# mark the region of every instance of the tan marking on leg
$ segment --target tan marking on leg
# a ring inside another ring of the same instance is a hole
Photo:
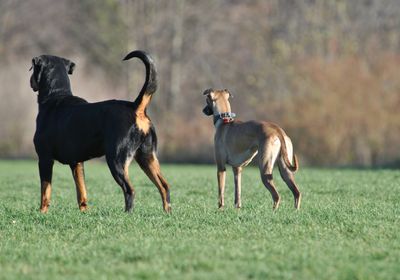
[[[78,163],[73,170],[73,175],[76,187],[77,197],[78,206],[81,211],[83,211],[87,210],[87,195],[85,183],[84,178],[84,168],[83,163]]]
[[[151,175],[152,178],[150,178],[156,185],[159,190],[162,197],[164,211],[165,210],[168,214],[171,210],[170,203],[168,200],[169,185],[167,184],[163,184],[162,182],[164,181],[166,183],[166,182],[161,173],[160,166],[159,162],[156,156],[153,153],[153,159],[149,161],[149,168]]]
[[[132,160],[132,158],[128,159],[125,163],[124,168],[124,175],[125,179],[129,186],[132,191],[133,195],[134,193],[134,189],[133,185],[130,180],[129,175],[129,167]]]
[[[165,212],[170,213],[171,209],[169,198],[169,190],[170,188],[164,177],[162,176],[159,163],[157,158],[154,152],[150,157],[146,158],[145,156],[137,156],[135,157],[139,165],[149,178],[152,181],[159,191],[162,200],[163,206]]]
[[[130,181],[129,174],[129,170],[130,160],[129,162],[125,164],[124,169],[124,175],[125,179],[129,184],[129,185],[133,191],[132,183]]]
[[[42,181],[41,184],[41,205],[40,210],[42,213],[46,213],[50,204],[51,192],[51,183],[47,181]]]
[[[170,194],[170,187],[169,185],[161,173],[161,169],[160,172],[158,175],[158,177],[167,193],[167,199],[166,197],[167,203],[167,208],[166,212],[170,212],[171,211]]]

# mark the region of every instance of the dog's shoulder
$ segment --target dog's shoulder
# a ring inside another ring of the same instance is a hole
[[[88,102],[84,99],[77,96],[69,95],[65,95],[67,96],[60,96],[51,98],[46,101],[41,107],[49,108],[56,108],[72,106],[82,104],[87,104]]]
[[[80,97],[71,95],[72,96],[67,96],[58,100],[59,104],[66,105],[66,106],[71,105],[84,104],[89,103],[86,100]]]

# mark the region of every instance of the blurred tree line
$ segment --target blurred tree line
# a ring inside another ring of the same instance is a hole
[[[151,105],[150,115],[158,131],[160,142],[160,155],[165,160],[184,162],[208,162],[213,160],[213,121],[200,113],[204,103],[202,93],[207,87],[227,88],[233,93],[232,106],[240,119],[263,119],[279,123],[292,138],[301,161],[313,165],[348,165],[371,166],[394,165],[400,163],[400,117],[397,111],[400,104],[400,7],[397,0],[300,0],[225,0],[217,1],[173,0],[169,1],[95,0],[40,0],[34,1],[12,0],[0,0],[0,83],[0,157],[30,156],[34,154],[32,140],[36,110],[36,100],[29,87],[29,69],[32,56],[47,53],[72,58],[78,66],[71,78],[74,93],[91,101],[113,98],[133,100],[142,86],[144,68],[137,62],[122,63],[121,58],[132,49],[145,49],[156,58],[160,87]]]

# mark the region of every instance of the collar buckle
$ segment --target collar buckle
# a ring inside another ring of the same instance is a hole
[[[224,112],[226,113],[221,113],[219,114],[219,118],[222,119],[223,123],[226,124],[234,121],[234,119],[236,116],[236,114],[231,112]]]

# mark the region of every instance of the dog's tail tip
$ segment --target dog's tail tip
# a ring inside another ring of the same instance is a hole
[[[292,164],[289,168],[294,174],[297,170],[298,172],[299,166],[299,164],[298,159],[296,155],[297,154],[293,154],[293,166]]]
[[[140,50],[134,50],[126,55],[123,59],[123,61],[125,61],[135,57],[140,59],[144,64],[146,68],[146,79],[144,84],[135,102],[139,104],[141,103],[144,95],[152,95],[157,89],[157,73],[155,63],[153,58],[146,51]]]
[[[292,156],[292,160],[289,159],[288,153],[285,140],[283,135],[281,130],[280,132],[279,130],[278,136],[282,144],[281,145],[281,156],[284,162],[284,163],[289,170],[294,173],[299,169],[299,163],[297,157],[293,152]]]
[[[134,50],[127,54],[123,59],[123,61],[125,61],[135,57],[137,57],[143,60],[148,60],[149,62],[153,62],[153,60],[151,56],[145,51],[141,50]]]

